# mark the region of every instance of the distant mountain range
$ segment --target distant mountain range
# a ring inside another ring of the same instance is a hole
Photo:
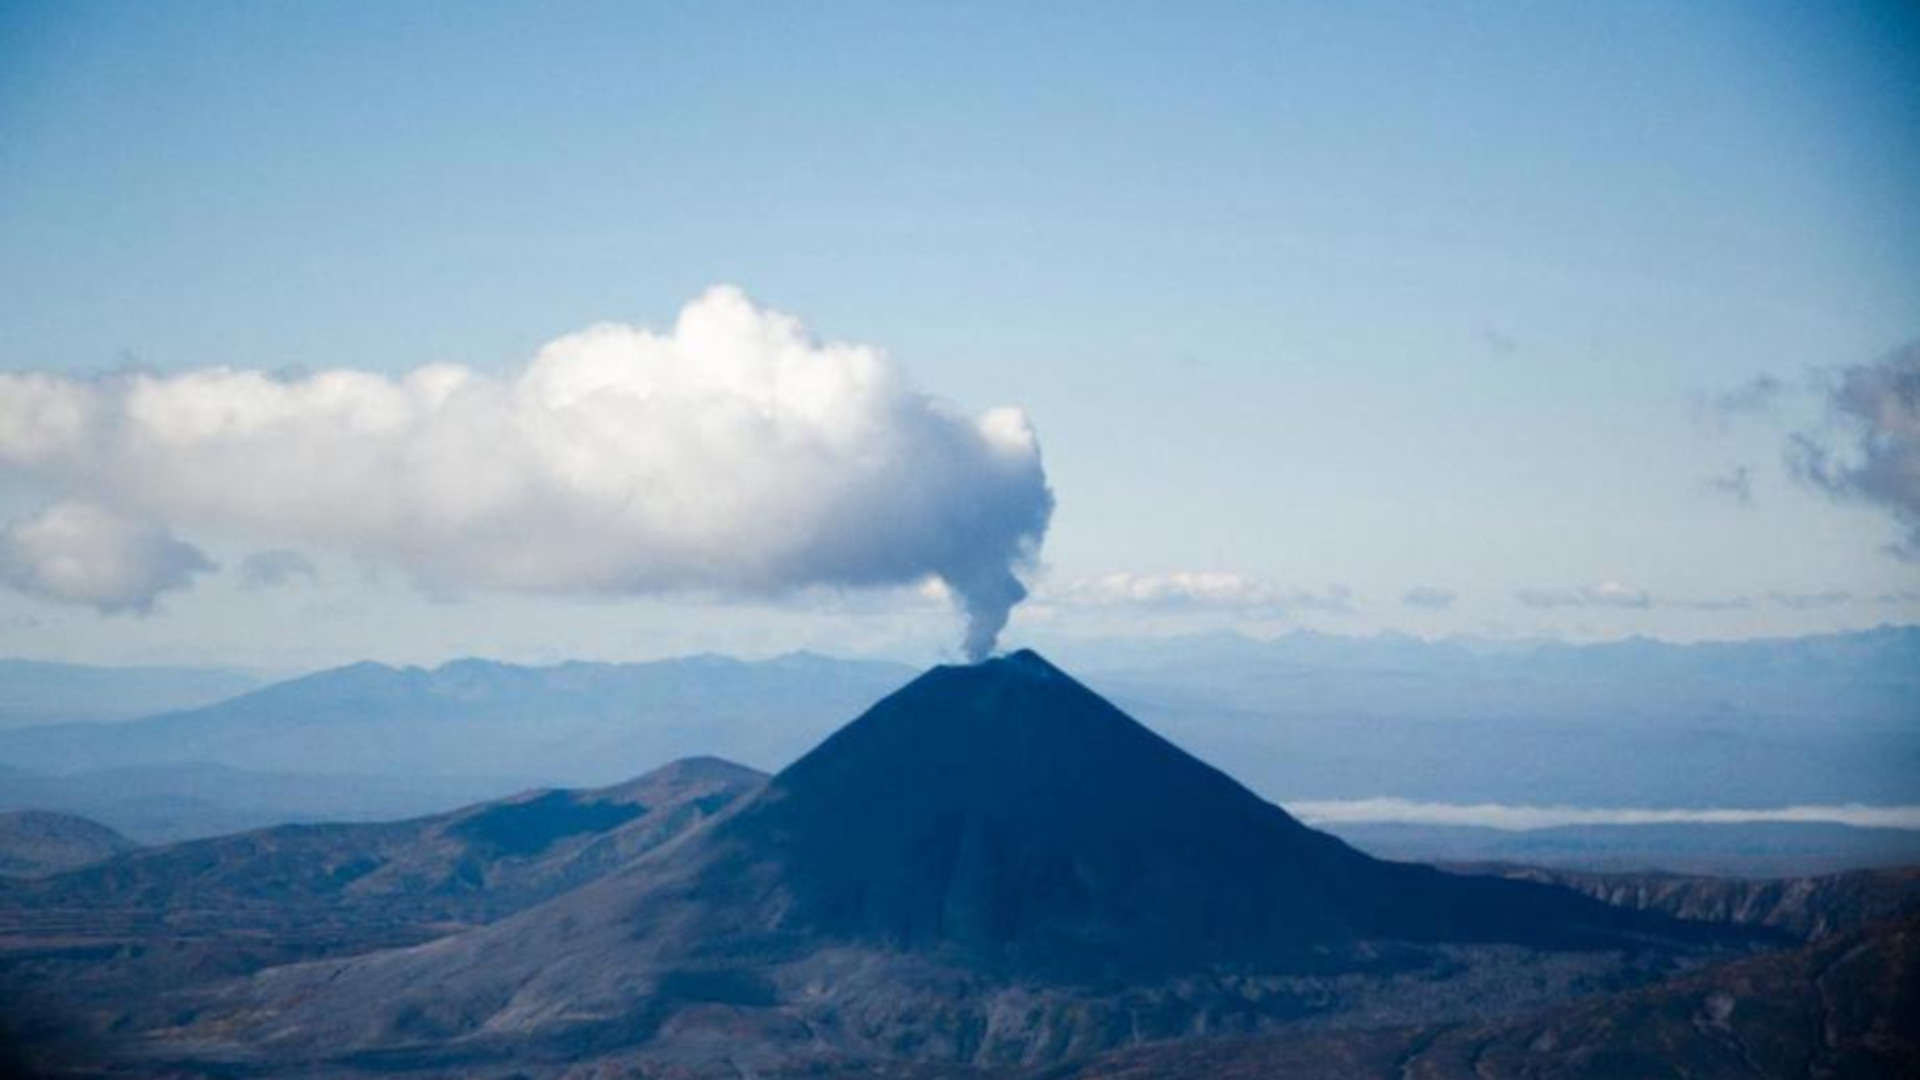
[[[0,806],[47,809],[95,819],[145,844],[228,834],[283,823],[387,820],[429,814],[523,789],[531,784],[508,777],[365,776],[251,771],[216,765],[189,763],[121,767],[59,774],[34,773],[0,766]]]
[[[1329,711],[1360,718],[1418,715],[1440,720],[1512,718],[1536,722],[1605,714],[1624,720],[1739,714],[1770,721],[1834,715],[1897,724],[1912,717],[1920,681],[1920,627],[1890,626],[1871,630],[1791,637],[1681,643],[1636,638],[1594,643],[1454,637],[1430,640],[1395,634],[1350,637],[1300,630],[1264,640],[1231,633],[1162,638],[1076,641],[1049,650],[1119,693],[1136,688],[1164,697],[1185,696],[1214,706],[1254,706],[1276,715]]]
[[[1237,778],[1282,801],[1390,796],[1444,802],[1598,806],[1769,807],[1801,803],[1920,804],[1920,627],[1889,627],[1857,633],[1677,645],[1644,639],[1594,644],[1338,636],[1300,632],[1265,641],[1233,635],[1085,643],[1058,652],[1096,687],[1150,724],[1211,760],[1230,762]]]
[[[116,725],[67,725],[0,733],[0,760],[15,768],[53,773],[135,766],[205,764],[268,772],[355,775],[536,777],[541,782],[611,783],[641,764],[698,754],[717,744],[741,760],[789,760],[817,738],[821,729],[909,674],[901,667],[796,654],[758,663],[709,656],[641,664],[572,663],[534,668],[474,660],[455,661],[430,670],[361,663],[283,682],[211,705]]]
[[[1768,807],[1812,803],[1920,804],[1920,628],[1891,628],[1805,638],[1678,646],[1641,640],[1592,645],[1291,634],[1265,641],[1229,635],[1072,644],[1091,686],[1276,802],[1370,798],[1600,807]],[[82,814],[149,843],[296,821],[393,819],[541,786],[601,786],[669,759],[711,753],[769,770],[786,765],[843,719],[912,674],[904,665],[799,655],[751,663],[710,656],[643,664],[566,664],[535,668],[467,659],[428,669],[358,664],[275,684],[215,703],[120,723],[74,723],[0,732],[0,808],[40,808]],[[1552,854],[1537,833],[1521,855],[1501,836],[1425,829],[1426,850],[1392,846],[1411,833],[1347,831],[1397,853],[1456,858],[1545,858],[1564,864],[1708,868],[1682,831],[1639,829],[1621,841],[1562,833],[1567,850]],[[1912,838],[1845,834],[1832,849],[1850,862],[1778,861],[1759,844],[1742,872],[1782,872],[1882,862]],[[1759,829],[1790,848],[1790,831]],[[1717,844],[1740,830],[1714,831]]]
[[[837,723],[912,674],[905,666],[797,654],[755,663],[710,656],[640,664],[571,663],[537,668],[463,660],[430,670],[363,663],[275,684],[208,706],[121,723],[55,725],[0,733],[0,807],[57,809],[97,818],[142,840],[159,841],[212,835],[288,821],[373,820],[425,813],[526,788],[610,784],[660,762],[721,750],[730,758],[777,766],[795,757]]]
[[[209,704],[258,688],[265,680],[247,673],[215,668],[165,667],[109,667],[34,661],[0,659],[0,729],[26,726],[130,719]]]

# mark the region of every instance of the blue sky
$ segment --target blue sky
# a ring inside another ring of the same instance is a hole
[[[1839,502],[1794,481],[1781,461],[1788,435],[1821,421],[1815,372],[1874,362],[1920,332],[1920,16],[1898,4],[892,5],[10,4],[0,20],[0,370],[360,369],[396,374],[436,361],[510,372],[558,336],[606,319],[660,327],[711,284],[730,282],[828,338],[881,346],[920,388],[973,410],[1020,405],[1037,430],[1058,505],[1018,636],[1249,629],[1724,638],[1861,626],[1920,617],[1920,570],[1885,553],[1901,528],[1881,506]],[[17,593],[0,594],[0,652],[92,659],[191,659],[293,667],[365,654],[397,659],[811,648],[922,652],[951,647],[951,616],[910,599],[808,595],[779,603],[427,596],[393,571],[313,550],[317,572],[262,590],[217,573],[140,615],[106,616]],[[1783,383],[1766,410],[1703,418],[1697,404],[1767,374]],[[19,479],[5,486],[6,517],[30,513],[49,493]],[[229,569],[255,540],[192,537]],[[1706,483],[1744,466],[1752,494],[1745,502]],[[1182,590],[1197,574],[1237,583],[1202,595]],[[1098,582],[1154,583],[1118,603]],[[1404,603],[1422,587],[1446,606]]]

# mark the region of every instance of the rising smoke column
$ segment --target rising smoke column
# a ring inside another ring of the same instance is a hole
[[[161,590],[185,587],[211,564],[176,533],[221,532],[279,545],[337,550],[403,569],[425,588],[614,595],[692,591],[744,597],[775,596],[812,586],[872,587],[942,579],[967,617],[966,653],[984,657],[1025,591],[1017,575],[1037,556],[1053,507],[1034,430],[1017,408],[972,415],[911,388],[885,354],[869,346],[815,341],[795,318],[756,306],[736,288],[716,287],[683,307],[669,333],[604,323],[548,343],[524,369],[501,377],[441,363],[393,377],[343,367],[292,378],[229,368],[78,378],[44,374],[0,374],[0,471],[35,482],[84,512],[50,510],[70,533],[92,520],[116,531],[110,542],[0,542],[0,578],[30,593],[111,610],[144,610]],[[115,554],[114,566],[87,569],[93,551]],[[32,521],[11,526],[7,536],[40,537]]]

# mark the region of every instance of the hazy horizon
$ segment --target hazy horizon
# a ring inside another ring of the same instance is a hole
[[[0,660],[118,669],[168,669],[230,671],[278,681],[367,662],[397,668],[431,669],[467,661],[533,667],[578,663],[639,664],[715,658],[755,663],[801,656],[892,664],[908,669],[970,661],[956,653],[948,634],[929,632],[917,646],[895,644],[864,650],[803,644],[787,647],[775,643],[760,649],[695,648],[625,653],[559,653],[549,649],[518,653],[434,652],[398,650],[381,654],[347,652],[307,664],[283,667],[252,664],[241,659],[173,653],[158,657],[121,660],[113,657],[56,655],[23,649],[0,656]],[[1503,649],[1545,646],[1578,647],[1618,645],[1640,642],[1674,646],[1783,642],[1876,633],[1920,630],[1920,623],[1883,623],[1805,633],[1766,633],[1721,637],[1670,637],[1638,632],[1602,637],[1411,631],[1393,628],[1345,633],[1302,626],[1263,632],[1234,628],[1030,637],[1012,631],[992,655],[998,656],[1028,648],[1046,654],[1061,650],[1079,655],[1105,645],[1155,646],[1216,640],[1261,645],[1318,638],[1359,642],[1400,641]]]

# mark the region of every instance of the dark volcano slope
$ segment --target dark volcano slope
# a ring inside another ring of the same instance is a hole
[[[1524,882],[1460,876],[1373,859],[1300,822],[1152,732],[1037,655],[1025,651],[975,666],[937,668],[886,699],[779,775],[764,794],[716,825],[711,845],[746,857],[717,859],[705,868],[694,895],[739,896],[747,884],[744,866],[777,852],[783,928],[903,949],[950,948],[997,966],[1082,975],[1124,975],[1218,965],[1268,969],[1312,965],[1312,957],[1355,940],[1506,943],[1562,949],[1621,945],[1645,937],[1700,940],[1719,932],[1614,908],[1568,891]]]

